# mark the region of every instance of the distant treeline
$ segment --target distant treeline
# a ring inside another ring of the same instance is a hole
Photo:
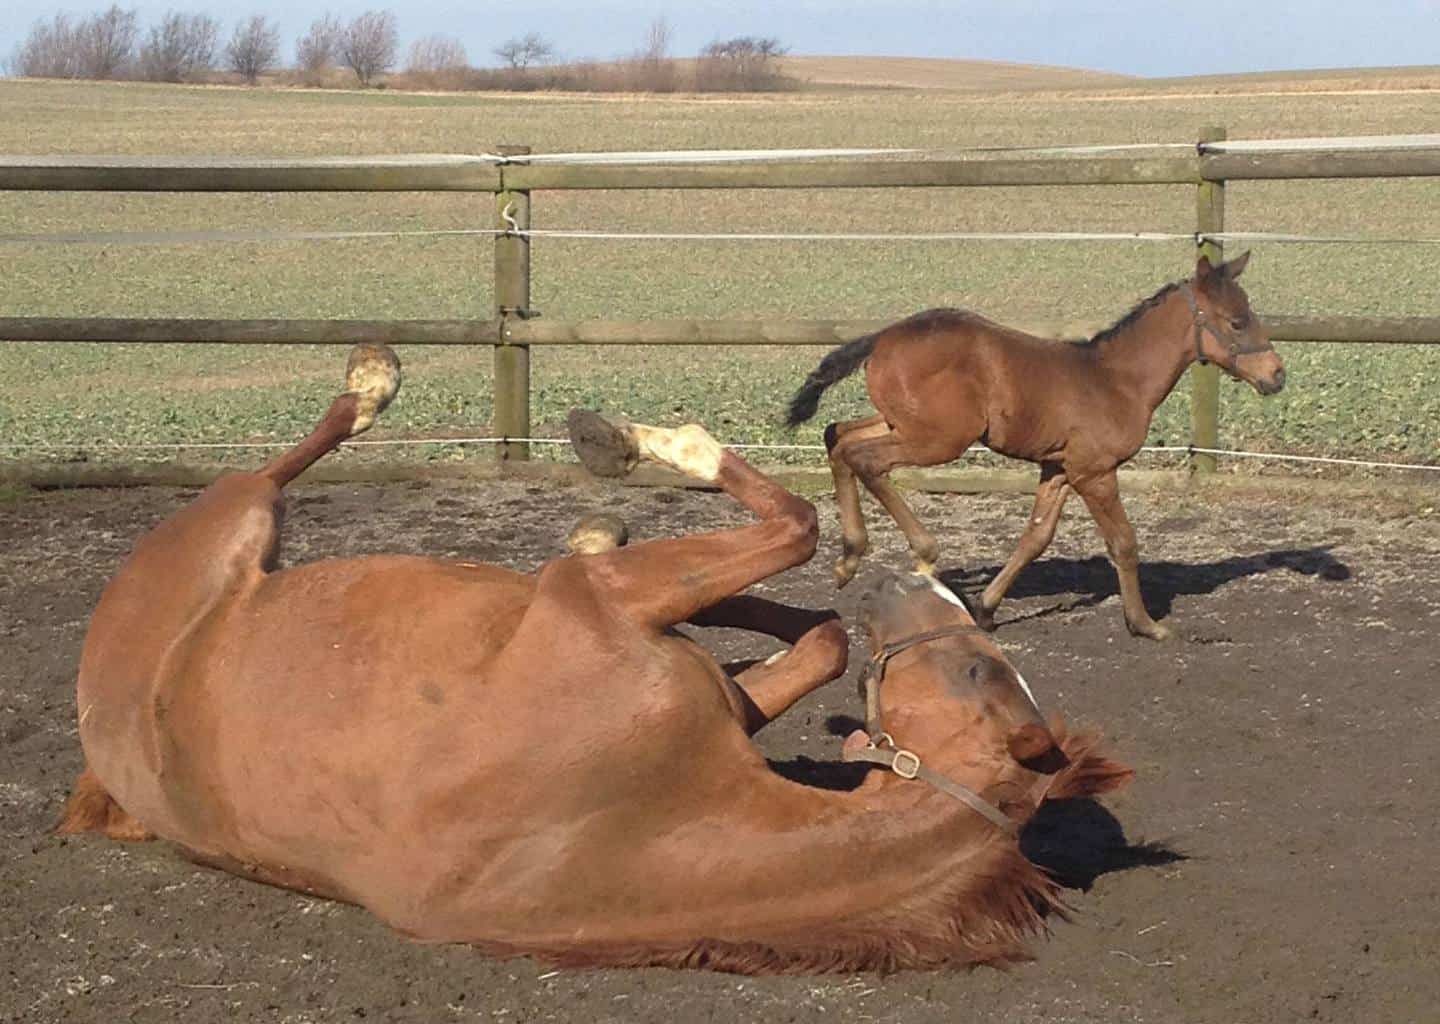
[[[401,71],[399,33],[396,16],[388,10],[370,10],[346,22],[329,13],[316,20],[295,43],[292,62],[284,62],[279,27],[261,14],[242,18],[226,37],[219,18],[170,10],[154,24],[142,28],[137,12],[114,5],[101,12],[77,18],[63,13],[36,22],[3,65],[10,75],[43,78],[177,82],[269,81],[318,87],[350,86],[450,90],[560,90],[616,92],[678,92],[777,91],[797,88],[800,82],[781,73],[778,62],[787,50],[774,38],[743,36],[712,42],[694,59],[679,60],[670,55],[671,31],[664,18],[651,22],[641,48],[613,60],[559,60],[553,45],[537,32],[508,40],[492,49],[497,65],[475,68],[458,38],[434,34],[413,42]]]

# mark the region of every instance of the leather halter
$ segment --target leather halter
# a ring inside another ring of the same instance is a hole
[[[1199,305],[1194,292],[1193,282],[1188,281],[1179,287],[1191,310],[1194,325],[1195,359],[1202,365],[1208,365],[1210,361],[1203,353],[1202,334],[1208,333],[1228,352],[1233,362],[1238,356],[1268,351],[1271,347],[1268,342],[1244,342],[1232,332],[1224,331],[1211,320]]]
[[[863,748],[844,751],[841,759],[847,762],[866,762],[882,765],[906,780],[918,779],[965,804],[1010,836],[1018,836],[1021,826],[1015,820],[971,789],[925,767],[917,753],[897,746],[891,736],[879,728],[879,692],[889,660],[901,652],[935,640],[964,635],[984,634],[984,630],[975,625],[959,624],[914,634],[883,646],[873,653],[861,676],[860,684],[864,691],[866,702],[866,729],[871,741]]]

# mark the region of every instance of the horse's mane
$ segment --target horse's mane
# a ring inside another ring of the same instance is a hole
[[[704,939],[670,947],[580,945],[568,948],[520,948],[480,945],[490,955],[529,955],[563,967],[623,967],[656,966],[705,969],[752,975],[881,972],[988,964],[1000,967],[1029,959],[1028,940],[1047,931],[1050,914],[1069,919],[1057,882],[1025,857],[1016,841],[992,835],[936,889],[920,892],[880,914],[847,920],[762,942]],[[1071,763],[1053,778],[1046,799],[1092,795],[1124,785],[1134,773],[1097,752],[1098,737],[1083,735],[1059,740]]]
[[[1112,339],[1132,326],[1149,311],[1162,302],[1173,292],[1179,288],[1183,282],[1172,282],[1165,285],[1152,295],[1140,301],[1128,312],[1113,324],[1080,344],[1096,345]]]

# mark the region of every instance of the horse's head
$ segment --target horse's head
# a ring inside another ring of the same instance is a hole
[[[980,631],[958,598],[942,584],[925,574],[888,575],[871,588],[862,599],[862,620],[869,633],[872,651],[886,659],[879,694],[879,726],[898,746],[912,752],[936,770],[978,790],[1006,783],[1026,787],[1035,777],[1028,772],[1055,773],[1067,763],[1023,678],[989,637]],[[863,742],[863,735],[846,742]]]
[[[1203,254],[1198,260],[1193,285],[1193,312],[1196,320],[1197,354],[1201,359],[1213,362],[1234,378],[1248,382],[1263,396],[1278,393],[1284,386],[1285,372],[1281,358],[1272,346],[1266,328],[1251,310],[1247,294],[1237,280],[1247,265],[1250,255],[1248,251],[1237,258],[1216,267]]]

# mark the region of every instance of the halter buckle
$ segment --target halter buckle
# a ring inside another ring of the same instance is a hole
[[[904,779],[911,780],[917,778],[921,767],[921,760],[919,756],[908,750],[902,749],[896,749],[891,769],[895,774]],[[902,768],[902,760],[906,766]]]

